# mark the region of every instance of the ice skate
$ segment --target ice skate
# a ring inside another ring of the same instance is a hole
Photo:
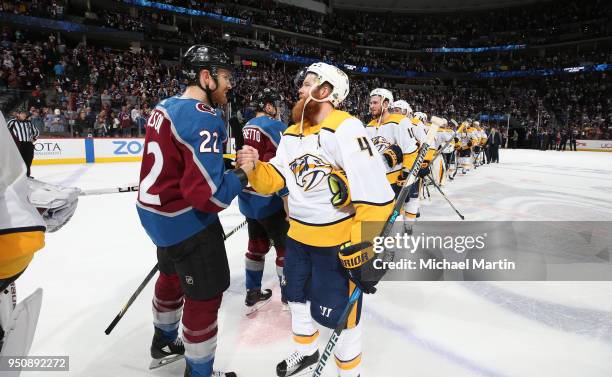
[[[296,376],[300,376],[305,375],[313,371],[319,358],[319,354],[318,349],[314,354],[307,356],[302,355],[296,351],[284,360],[279,363],[276,368],[277,376],[281,377]]]
[[[260,289],[254,289],[252,290],[247,290],[247,296],[246,294],[245,304],[247,307],[247,311],[246,315],[248,316],[258,311],[270,301],[273,292],[269,288],[263,291]]]
[[[185,349],[181,338],[179,337],[173,340],[168,340],[160,329],[155,328],[155,332],[150,350],[152,359],[148,369],[155,369],[179,360],[183,358],[184,356]]]

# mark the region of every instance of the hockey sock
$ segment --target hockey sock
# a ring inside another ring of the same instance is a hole
[[[265,262],[265,257],[270,247],[269,241],[267,239],[259,238],[249,238],[248,250],[245,256],[245,285],[247,290],[256,289],[261,288],[261,282],[262,280]]]
[[[169,275],[161,272],[155,286],[155,291],[152,304],[153,308],[154,326],[162,331],[166,339],[173,340],[178,336],[178,328],[183,306],[183,294],[180,285],[178,275]]]
[[[293,302],[288,302],[291,310],[292,324],[293,339],[296,349],[300,354],[308,356],[313,354],[318,350],[317,339],[319,335],[319,331],[314,328],[310,311],[310,302],[303,303]]]
[[[216,348],[217,338],[217,318],[218,310],[221,304],[222,296],[220,295],[210,300],[196,300],[186,299],[183,318],[183,334],[185,350],[185,357],[192,371],[192,377],[207,376],[211,376]]]
[[[361,322],[354,327],[349,329],[345,329],[342,333],[334,351],[334,354],[339,376],[342,377],[355,377],[360,375],[361,367],[362,339],[361,340],[362,333]]]

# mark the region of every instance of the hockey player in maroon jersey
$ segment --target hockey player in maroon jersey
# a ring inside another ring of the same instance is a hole
[[[229,267],[223,240],[223,231],[217,213],[227,207],[247,184],[246,173],[253,168],[247,165],[235,170],[225,170],[222,154],[222,143],[227,139],[223,118],[212,106],[227,104],[226,92],[231,88],[231,59],[223,52],[207,46],[195,45],[188,50],[183,58],[183,69],[189,81],[187,89],[180,95],[162,100],[151,113],[146,126],[145,146],[140,174],[140,184],[137,207],[141,222],[147,233],[157,246],[157,257],[160,274],[156,283],[153,301],[154,327],[155,331],[151,349],[153,360],[152,367],[163,365],[165,360],[184,353],[186,361],[185,377],[235,377],[236,373],[212,371],[217,341],[217,317],[223,293],[230,285]],[[179,322],[182,318],[183,340],[178,336]]]
[[[281,196],[288,195],[286,189],[278,193],[267,195],[257,193],[251,188],[247,188],[239,196],[239,207],[242,214],[247,218],[249,235],[248,250],[245,256],[245,283],[247,292],[245,302],[249,309],[247,315],[257,310],[270,299],[272,293],[270,289],[262,291],[261,286],[266,254],[270,249],[272,240],[276,253],[276,267],[281,287],[281,300],[285,305],[283,282],[283,271],[287,232],[289,228]],[[268,87],[254,96],[254,103],[256,110],[255,118],[249,120],[243,129],[244,143],[258,150],[261,161],[268,161],[275,156],[281,137],[287,126],[277,119],[281,97],[276,91]]]

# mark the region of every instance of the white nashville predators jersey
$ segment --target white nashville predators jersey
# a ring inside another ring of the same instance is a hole
[[[409,127],[412,136],[418,141],[419,145],[423,144],[427,138],[427,130],[425,124],[418,118],[415,117],[411,119]]]
[[[480,141],[480,134],[477,128],[470,126],[467,130],[468,136],[472,142],[473,145],[478,145]]]
[[[459,140],[460,145],[462,149],[465,149],[469,147],[468,144],[471,140],[472,139],[471,134],[467,125],[467,123],[462,129],[461,131],[456,134],[458,135],[456,135]]]
[[[443,148],[441,153],[449,153],[453,152],[454,148],[454,144],[452,142],[455,136],[455,131],[449,128],[439,128],[436,137],[436,141],[437,147]]]
[[[394,194],[385,177],[385,167],[379,154],[369,139],[361,121],[345,112],[334,109],[320,124],[314,126],[305,124],[302,133],[299,125],[290,126],[283,134],[274,158],[267,163],[258,162],[255,170],[249,174],[249,180],[254,190],[261,193],[277,192],[284,186],[289,190],[288,201],[290,224],[289,237],[306,244],[319,247],[336,246],[352,239],[353,226],[362,221],[385,221],[391,210]],[[328,183],[328,176],[335,170],[343,170],[346,174],[352,203],[342,208],[334,207],[331,202],[332,195]]]
[[[30,190],[26,176],[26,167],[7,127],[4,118],[0,111],[0,171],[0,279],[4,279],[15,275],[27,267],[35,252],[44,246],[44,239],[45,223],[38,211],[29,201]]]
[[[366,125],[366,131],[376,150],[382,155],[385,149],[389,148],[391,145],[396,144],[400,147],[404,155],[413,153],[418,149],[416,138],[412,137],[408,130],[410,123],[407,117],[400,114],[390,114],[379,126],[377,118]],[[396,177],[393,175],[398,175],[403,165],[403,159],[396,165],[392,167],[388,166],[383,158],[383,163],[386,168],[387,176],[391,183],[395,182]]]

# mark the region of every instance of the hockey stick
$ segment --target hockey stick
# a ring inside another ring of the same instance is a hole
[[[439,186],[440,185],[437,185],[433,178],[429,176],[427,176],[427,177],[433,185],[440,193],[448,203],[451,207],[463,221],[465,219],[463,215],[457,210],[450,200],[445,194]]]
[[[379,236],[384,238],[390,234],[396,219],[400,214],[405,201],[409,194],[411,185],[416,182],[418,173],[425,156],[434,140],[437,130],[442,123],[442,119],[434,116],[432,119],[432,125],[429,130],[426,141],[423,143],[415,160],[409,172],[405,182],[396,200],[391,213],[387,219]],[[313,373],[313,377],[321,377],[323,370],[337,343],[341,334],[345,327],[349,316],[354,304],[358,301],[361,296],[362,292],[358,287],[355,287],[342,314],[339,319],[338,323],[325,347],[325,349],[319,360]],[[386,249],[383,253],[386,260],[392,260],[395,253]]]
[[[131,185],[133,186],[128,186],[109,188],[96,189],[86,190],[81,190],[79,196],[95,195],[106,194],[116,193],[137,192],[139,189],[139,185]]]
[[[455,170],[453,173],[452,177],[449,176],[450,179],[453,180],[457,174],[459,167],[458,156],[459,152],[457,151],[456,150],[454,155],[455,161]]]
[[[122,308],[110,324],[105,330],[105,334],[109,335],[110,333],[121,319],[132,304],[144,288],[149,282],[153,277],[158,270],[158,266],[156,263],[155,265],[148,274],[143,281],[132,295],[126,304]],[[224,235],[224,241],[243,227],[247,224],[247,221],[245,220],[231,231],[228,234]]]

